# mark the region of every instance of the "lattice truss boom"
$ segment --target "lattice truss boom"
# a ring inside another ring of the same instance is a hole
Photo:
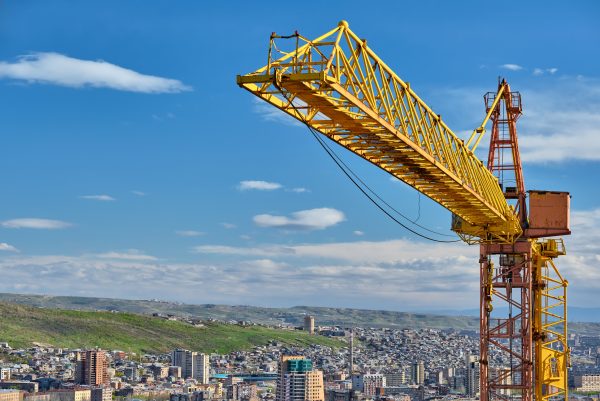
[[[521,233],[521,228],[514,210],[507,202],[497,180],[483,164],[428,106],[417,96],[408,83],[403,81],[360,39],[350,30],[344,21],[337,28],[312,41],[295,34],[296,49],[275,60],[271,54],[277,50],[272,36],[267,66],[252,73],[238,77],[238,84],[251,92],[401,180],[455,213],[453,229],[465,239],[514,241]]]

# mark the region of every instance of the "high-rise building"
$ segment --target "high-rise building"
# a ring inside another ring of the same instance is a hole
[[[324,401],[324,392],[323,375],[321,371],[312,369],[312,361],[301,356],[282,355],[279,363],[276,393],[276,401]]]
[[[447,379],[443,370],[441,370],[437,372],[436,377],[436,383],[439,385],[443,385],[448,383]]]
[[[171,366],[177,366],[181,368],[181,378],[188,378],[192,377],[193,367],[193,353],[190,351],[182,349],[176,349],[172,351],[171,358]]]
[[[479,357],[476,355],[466,355],[466,364],[465,391],[468,396],[473,397],[478,397],[480,390],[480,374]]]
[[[362,392],[366,397],[375,397],[377,388],[382,388],[386,387],[386,377],[382,374],[356,374],[352,376],[352,389]]]
[[[349,361],[349,376],[351,377],[354,372],[354,331],[352,327],[350,330],[350,336],[349,347],[350,345],[349,356],[350,360]]]
[[[192,377],[202,384],[208,384],[210,376],[209,375],[210,366],[209,359],[208,355],[201,353],[194,353],[194,362],[193,371],[194,373]]]
[[[306,372],[305,398],[306,401],[324,401],[324,386],[323,375],[322,371],[316,370]]]
[[[257,385],[252,383],[239,382],[227,386],[227,401],[258,401]]]
[[[424,362],[422,361],[417,361],[413,363],[411,370],[411,382],[414,384],[419,385],[423,385],[425,380],[425,373]]]
[[[455,375],[450,379],[449,380],[449,384],[450,386],[455,392],[463,394],[466,393],[465,387],[465,383],[466,381],[464,376],[462,375]]]
[[[304,319],[304,331],[307,331],[310,335],[314,334],[315,323],[314,318],[314,317],[310,315],[306,315]]]
[[[403,368],[397,371],[385,374],[386,386],[393,387],[397,387],[402,386],[408,384],[409,380],[406,370]]]
[[[108,357],[104,351],[96,350],[88,350],[78,354],[76,362],[76,367],[75,380],[77,384],[83,384],[93,386],[98,386],[110,383],[108,372]]]
[[[91,401],[112,401],[112,397],[113,391],[109,386],[105,386],[101,387],[93,388],[91,390]]]
[[[171,352],[171,365],[181,367],[181,376],[184,378],[194,378],[202,384],[209,384],[209,360],[208,355],[187,350],[181,349],[177,349]]]
[[[512,385],[512,375],[513,373],[510,368],[506,367],[499,367],[495,368],[490,368],[489,370],[490,380],[500,383],[499,384],[508,386]],[[512,394],[510,389],[501,389],[497,392],[502,395],[509,396]]]

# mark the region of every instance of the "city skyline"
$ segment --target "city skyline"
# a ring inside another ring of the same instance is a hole
[[[572,195],[572,236],[565,238],[568,253],[559,263],[570,284],[569,305],[599,307],[600,272],[594,266],[600,258],[600,203],[595,178],[600,168],[600,143],[596,134],[600,101],[600,57],[591,51],[600,32],[596,23],[600,7],[591,1],[568,6],[555,2],[514,3],[520,12],[467,2],[460,10],[447,4],[397,5],[389,1],[386,13],[372,15],[356,9],[325,5],[318,17],[308,12],[292,13],[290,4],[269,11],[272,18],[260,18],[264,11],[229,12],[233,5],[184,3],[178,7],[138,2],[74,5],[62,0],[51,5],[40,3],[4,3],[0,9],[0,81],[4,110],[0,128],[6,137],[0,162],[5,174],[4,206],[0,214],[0,256],[1,292],[145,299],[155,298],[196,304],[213,303],[277,306],[308,305],[400,310],[476,308],[479,295],[478,248],[461,244],[436,244],[418,238],[388,220],[358,192],[319,148],[304,127],[258,103],[235,85],[235,75],[248,73],[265,64],[269,33],[287,34],[295,30],[312,39],[345,20],[437,112],[462,139],[483,120],[483,94],[496,88],[498,75],[506,78],[523,95],[524,115],[518,124],[527,189],[569,190]],[[336,152],[385,200],[421,224],[450,236],[450,213],[370,165],[336,148]],[[492,29],[508,17],[513,23],[510,34]]]

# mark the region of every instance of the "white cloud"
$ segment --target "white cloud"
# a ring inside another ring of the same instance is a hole
[[[0,251],[17,252],[19,252],[17,248],[9,244],[5,243],[0,243]]]
[[[205,233],[199,231],[191,230],[178,230],[180,231],[176,231],[176,233],[178,236],[185,237],[196,237],[204,235]]]
[[[290,266],[287,263],[277,262],[270,259],[256,259],[258,260],[253,260],[242,262],[242,267],[250,267],[257,274],[274,274],[279,270]]]
[[[544,73],[548,73],[551,75],[555,74],[558,70],[557,68],[545,68],[547,69],[539,68],[535,68],[533,71],[533,75],[538,76],[546,74]]]
[[[250,256],[263,257],[288,256],[293,256],[297,255],[296,247],[289,247],[278,245],[257,247],[253,248],[239,247],[235,247],[224,245],[203,245],[194,247],[193,251],[197,253],[207,254],[228,255]]]
[[[303,125],[302,123],[288,114],[268,103],[255,97],[253,99],[254,108],[253,106],[253,111],[261,116],[263,120],[271,122],[275,122],[280,123],[287,125],[294,126],[299,126]],[[297,100],[294,104],[298,107],[301,105]],[[306,103],[301,103],[304,105]]]
[[[536,80],[530,80],[528,84],[512,85],[510,89],[521,92],[524,113],[518,122],[519,143],[521,158],[524,163],[542,163],[563,162],[571,160],[579,160],[596,161],[600,160],[600,137],[597,130],[600,125],[600,79],[559,76],[544,80],[543,85]],[[439,89],[431,93],[433,98],[432,105],[435,111],[456,120],[448,124],[461,138],[467,138],[474,127],[480,124],[484,111],[480,96],[488,88],[463,88]],[[488,131],[477,151],[478,158],[487,159],[486,142],[489,142],[490,125],[488,123]]]
[[[316,257],[293,256],[291,260],[280,260],[286,253],[280,246],[273,257],[256,254],[247,258],[242,255],[236,260],[214,263],[173,263],[140,257],[131,257],[131,252],[110,252],[106,254],[73,256],[56,255],[0,257],[0,276],[10,278],[0,281],[0,292],[47,293],[109,297],[151,298],[164,298],[193,303],[215,303],[293,306],[313,301],[321,305],[373,308],[412,308],[439,307],[443,300],[451,299],[459,307],[476,305],[478,272],[475,254],[470,260],[448,254],[437,260],[427,255],[426,259],[414,259],[396,263],[373,262],[366,254],[352,262],[349,258],[327,261]],[[301,252],[339,256],[339,252],[352,247],[353,242],[329,249],[321,248],[321,244],[312,245]],[[383,245],[389,249],[388,255],[399,254],[396,242]],[[364,252],[375,254],[379,251],[363,244],[359,247]],[[404,244],[425,253],[419,243],[404,242]],[[198,293],[198,287],[211,285],[211,292]],[[304,288],[301,292],[290,292],[288,288]],[[425,271],[431,276],[429,280],[422,280]]]
[[[117,90],[144,93],[175,93],[192,90],[191,88],[178,80],[143,74],[102,60],[83,60],[52,52],[47,53],[41,52],[22,56],[15,62],[0,62],[0,78],[5,78],[36,83],[51,84],[75,88],[88,87],[108,88]]]
[[[358,306],[364,307],[375,299],[379,300],[378,309],[388,306],[394,308],[394,302],[402,302],[405,308],[416,307],[421,300],[430,307],[439,309],[441,305],[451,308],[476,306],[478,294],[478,247],[460,243],[450,244],[441,244],[400,239],[382,241],[354,241],[346,242],[290,245],[270,244],[253,247],[235,247],[223,245],[205,245],[194,248],[197,253],[220,255],[226,258],[268,260],[285,264],[284,269],[274,269],[270,279],[286,285],[301,280],[305,288],[315,286],[331,296],[323,298],[323,305],[330,299],[345,300],[349,306],[357,301],[345,298],[344,292],[349,290],[356,297],[365,299]],[[556,261],[558,268],[569,282],[570,297],[574,305],[600,306],[598,302],[590,304],[600,289],[600,270],[591,268],[600,262],[600,251],[596,245],[600,240],[600,209],[584,211],[573,211],[572,216],[572,236],[565,238],[568,255],[559,257]],[[423,274],[427,274],[427,280],[423,280]],[[326,289],[323,283],[330,283]]]
[[[278,183],[259,180],[244,180],[239,183],[238,188],[240,191],[253,190],[258,190],[269,191],[276,190],[282,188],[282,185]]]
[[[359,230],[355,230],[354,232],[353,230],[353,234],[357,236],[363,236],[364,234],[364,232]]]
[[[273,258],[315,258],[319,260],[342,261],[357,263],[375,263],[394,264],[401,263],[406,264],[417,261],[437,261],[447,258],[456,258],[466,256],[476,257],[477,253],[476,247],[468,247],[461,243],[444,244],[438,243],[425,243],[401,239],[381,241],[357,241],[316,244],[307,244],[289,245],[273,244],[254,247],[235,247],[223,245],[206,245],[194,247],[194,251],[198,253],[210,254],[231,255]]]
[[[536,163],[559,162],[570,160],[600,160],[600,138],[597,133],[600,125],[600,80],[580,78],[564,78],[556,81],[552,84],[548,83],[543,87],[538,89],[522,89],[523,100],[526,110],[524,115],[519,121],[519,145],[523,162]]]
[[[73,225],[70,223],[58,220],[35,218],[18,218],[4,221],[0,224],[6,228],[18,229],[22,228],[37,229],[60,229],[67,228]]]
[[[99,194],[97,195],[84,195],[79,197],[82,199],[90,200],[105,201],[113,201],[117,200],[113,197],[109,195],[103,194]]]
[[[558,258],[555,262],[560,272],[569,282],[569,298],[579,305],[584,306],[592,300],[597,298],[597,294],[600,290],[600,270],[595,268],[600,260],[600,250],[596,245],[600,240],[600,208],[589,210],[573,211],[571,215],[571,227],[572,235],[564,238],[567,255]]]
[[[382,241],[358,241],[299,244],[269,244],[253,247],[236,247],[225,245],[207,245],[196,247],[203,261],[209,259],[207,255],[221,256],[216,263],[176,263],[160,260],[136,250],[107,252],[103,254],[74,256],[55,255],[27,256],[9,253],[0,256],[0,282],[0,291],[117,297],[174,299],[192,303],[215,303],[287,306],[311,303],[320,305],[400,310],[453,308],[474,308],[478,305],[479,285],[478,246],[468,246],[462,243],[443,244],[401,239]],[[565,238],[568,254],[555,260],[559,269],[569,281],[569,296],[572,305],[600,306],[597,295],[600,290],[600,270],[594,268],[600,259],[600,252],[596,245],[600,240],[600,209],[584,211],[574,211],[572,215],[573,236]],[[211,285],[211,292],[198,292],[198,287]],[[304,291],[290,292],[288,288],[302,288]]]
[[[137,190],[132,190],[131,193],[137,196],[138,196],[142,197],[147,195],[147,193]]]
[[[499,67],[505,69],[512,71],[518,71],[523,69],[523,67],[519,65],[515,64],[510,64],[504,64]]]
[[[152,114],[152,118],[157,121],[162,122],[168,119],[173,119],[175,118],[175,114],[170,112],[167,113],[163,115],[161,114]]]
[[[238,183],[237,189],[241,191],[255,190],[264,191],[272,191],[282,189],[283,185],[279,183],[260,180],[245,180]],[[287,192],[299,193],[303,193],[310,192],[307,188],[301,187],[296,187],[292,188],[286,189]]]
[[[315,209],[303,210],[292,213],[291,217],[267,214],[262,214],[254,216],[253,220],[259,227],[273,227],[294,230],[321,230],[335,225],[345,220],[345,214],[337,209],[327,208],[317,208]]]
[[[136,249],[130,249],[123,252],[112,251],[95,255],[96,257],[104,259],[129,260],[127,261],[154,261],[158,259],[154,256],[148,255]]]
[[[226,222],[222,222],[221,225],[223,227],[226,229],[234,229],[238,226],[232,223]]]

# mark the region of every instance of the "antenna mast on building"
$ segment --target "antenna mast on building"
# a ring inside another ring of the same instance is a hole
[[[350,328],[350,354],[349,369],[349,373],[350,377],[351,377],[354,371],[354,337],[353,328]]]

